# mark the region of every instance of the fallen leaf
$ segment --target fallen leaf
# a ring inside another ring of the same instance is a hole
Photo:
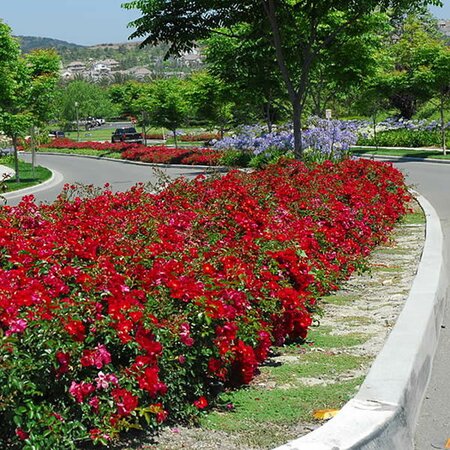
[[[317,410],[313,412],[313,417],[318,420],[327,420],[333,418],[339,411],[339,409],[324,409],[322,410]]]

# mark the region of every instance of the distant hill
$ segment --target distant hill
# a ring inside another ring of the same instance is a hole
[[[35,49],[44,49],[51,48],[55,49],[61,58],[62,63],[64,67],[75,61],[84,63],[89,69],[95,61],[100,61],[109,59],[117,61],[119,64],[118,69],[123,71],[136,67],[142,67],[148,69],[155,75],[162,74],[172,74],[189,73],[201,67],[201,61],[189,60],[189,58],[170,58],[166,61],[164,57],[168,49],[168,45],[150,46],[143,49],[139,48],[140,42],[134,41],[118,43],[106,43],[89,46],[80,45],[56,39],[43,37],[21,36],[15,36],[19,39],[23,53],[29,52]]]
[[[27,53],[35,49],[44,49],[53,48],[57,50],[64,49],[68,49],[83,48],[84,46],[56,39],[44,37],[24,36],[16,36],[19,40],[21,47],[23,53]]]

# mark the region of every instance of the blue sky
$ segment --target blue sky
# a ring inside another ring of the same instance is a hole
[[[1,0],[0,18],[13,29],[13,34],[20,35],[38,36],[55,38],[84,45],[90,45],[102,43],[126,42],[133,29],[126,28],[128,23],[139,16],[139,11],[130,11],[123,9],[120,5],[127,0]],[[444,8],[432,8],[432,12],[439,18],[450,19],[450,0],[444,0]]]
[[[126,42],[133,29],[127,28],[128,23],[139,16],[139,10],[129,11],[120,7],[127,0],[0,0],[1,4],[0,13],[0,18],[12,28],[14,35],[20,35],[49,37],[79,44],[88,45],[103,43]]]
[[[450,20],[450,0],[444,0],[442,1],[443,5],[444,6],[439,8],[435,7],[430,7],[431,12],[437,17],[441,19],[446,19]]]

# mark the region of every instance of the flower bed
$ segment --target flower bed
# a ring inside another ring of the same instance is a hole
[[[122,152],[122,159],[152,163],[202,165],[218,165],[223,154],[221,151],[204,148],[190,148],[186,149],[182,148],[175,148],[164,146],[152,146],[148,147],[141,144],[131,143],[85,142],[76,142],[69,139],[55,139],[50,143],[45,145],[46,148],[54,148],[83,149],[87,148],[100,151],[111,151]]]
[[[66,138],[60,139],[54,139],[49,143],[43,144],[43,147],[47,148],[68,149],[83,149],[87,148],[100,151],[112,151],[121,152],[127,150],[127,149],[143,147],[141,144],[131,143],[125,143],[117,142],[119,143],[89,141],[85,142],[79,142]]]
[[[282,156],[292,155],[294,144],[294,137],[291,126],[287,125],[284,131],[281,126],[277,131],[268,133],[260,125],[255,126],[243,126],[236,135],[229,136],[215,142],[213,148],[224,151],[225,156],[223,161],[235,166],[245,162],[252,167],[260,167],[271,162],[275,162]],[[311,161],[318,162],[326,160],[339,160],[349,157],[349,148],[357,142],[357,127],[355,123],[336,120],[327,120],[316,117],[310,117],[307,124],[307,128],[302,131],[302,147],[304,151],[304,157]]]
[[[220,134],[218,133],[207,133],[203,132],[205,133],[189,134],[185,134],[180,136],[180,140],[186,142],[194,142],[209,141],[216,140],[220,139]]]
[[[160,146],[146,147],[142,146],[135,148],[130,148],[122,153],[122,158],[129,160],[146,162],[151,163],[178,164],[201,165],[218,165],[223,154],[223,152],[210,149],[188,148],[190,149],[180,148],[172,148],[164,146]]]
[[[400,172],[388,165],[366,160],[346,161],[338,164],[326,163],[309,169],[300,162],[288,161],[251,174],[233,172],[215,179],[178,180],[157,195],[147,194],[141,186],[124,193],[77,197],[69,186],[54,204],[37,206],[29,196],[18,206],[0,209],[0,386],[0,444],[21,448],[24,440],[30,448],[75,448],[85,440],[106,443],[124,430],[142,426],[154,428],[163,422],[189,420],[205,408],[223,386],[249,383],[271,346],[281,344],[287,339],[305,339],[318,298],[332,290],[361,264],[371,248],[383,240],[398,218],[405,212],[405,201],[409,198]]]

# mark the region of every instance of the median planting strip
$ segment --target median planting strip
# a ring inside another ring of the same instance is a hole
[[[437,346],[448,283],[448,276],[445,270],[442,251],[443,237],[439,219],[434,209],[425,198],[418,196],[419,201],[427,216],[426,240],[419,267],[406,303],[385,345],[372,366],[367,377],[354,399],[347,403],[339,414],[323,426],[302,438],[292,441],[277,450],[327,450],[333,448],[345,450],[356,449],[387,449],[401,448],[410,449],[414,448],[413,437],[417,418],[431,371],[433,359]]]
[[[157,195],[147,194],[142,186],[125,193],[106,192],[81,198],[69,187],[54,204],[37,206],[27,197],[18,207],[2,208],[2,254],[0,319],[3,332],[1,350],[3,393],[1,435],[3,446],[26,440],[30,445],[53,444],[70,449],[79,441],[110,442],[122,432],[142,425],[154,431],[163,421],[195,420],[223,387],[250,383],[260,362],[266,360],[270,345],[306,337],[319,297],[330,291],[357,269],[373,247],[384,240],[394,223],[404,212],[404,202],[408,197],[400,172],[382,163],[349,160],[336,164],[328,162],[310,169],[297,161],[284,161],[265,170],[248,174],[233,172],[221,177],[191,181],[178,180]],[[355,361],[342,363],[345,368],[355,367]]]
[[[131,143],[87,142],[75,142],[69,139],[54,139],[52,142],[41,148],[44,151],[67,153],[77,153],[79,150],[81,154],[101,157],[106,156],[114,158],[118,157],[126,160],[150,163],[171,164],[201,165],[214,166],[218,164],[223,152],[207,148],[189,147],[191,148],[174,148],[163,145],[145,146],[143,144]]]
[[[425,225],[423,212],[416,204],[414,213],[408,215],[396,229],[388,243],[377,249],[370,258],[367,272],[353,275],[339,291],[322,299],[323,315],[320,319],[320,326],[311,328],[306,345],[291,344],[277,349],[248,388],[224,393],[219,397],[219,407],[201,419],[201,428],[178,427],[164,429],[154,447],[144,447],[144,438],[137,439],[129,448],[156,448],[163,450],[178,448],[201,448],[207,450],[230,448],[238,450],[259,450],[273,448],[319,427],[321,423],[313,419],[313,412],[317,410],[341,408],[348,400],[354,397],[370,367],[392,329],[408,295],[420,260],[423,246]]]
[[[51,179],[52,175],[52,172],[44,167],[38,166],[33,169],[31,164],[19,160],[19,170],[20,180],[18,183],[15,179],[14,164],[12,157],[8,156],[0,158],[0,164],[9,169],[9,178],[6,179],[3,184],[5,188],[0,194],[6,194],[14,191],[32,187],[33,186],[39,185]]]

